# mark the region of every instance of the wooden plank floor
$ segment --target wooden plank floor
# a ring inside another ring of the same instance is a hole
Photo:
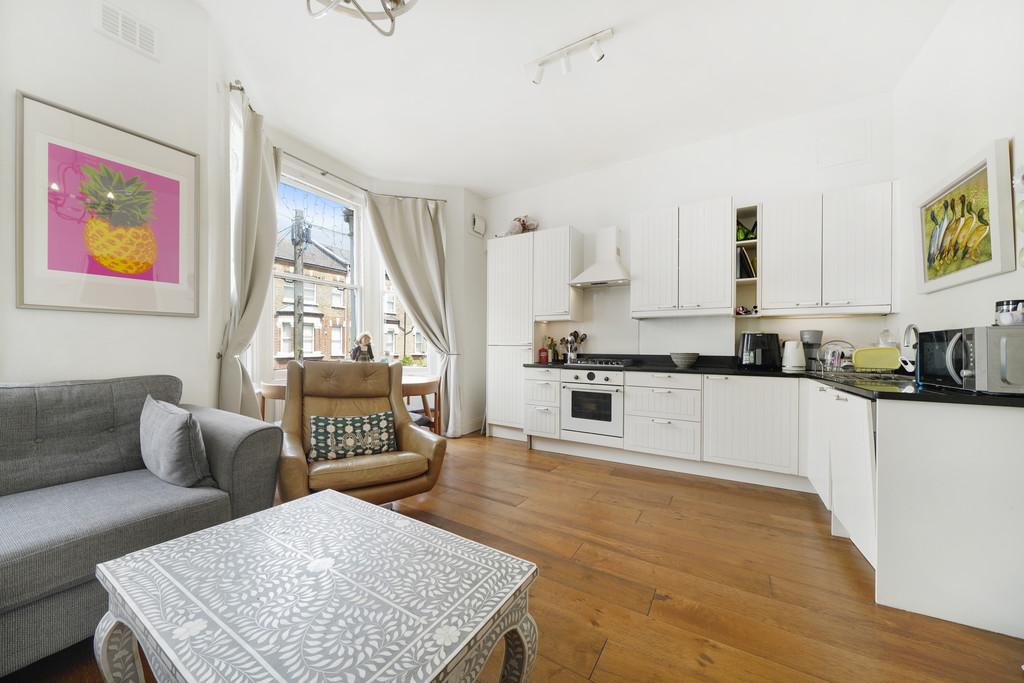
[[[439,485],[431,493],[404,500],[396,508],[399,512],[531,560],[541,568],[531,592],[531,610],[540,628],[540,653],[532,678],[533,682],[736,681],[1023,681],[1024,641],[873,604],[873,570],[848,541],[830,537],[828,514],[812,495],[526,450],[524,443],[467,436],[451,442]],[[87,641],[3,681],[99,681]],[[501,655],[500,646],[488,663],[482,681],[497,681]]]

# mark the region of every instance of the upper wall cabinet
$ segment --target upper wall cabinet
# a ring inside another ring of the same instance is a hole
[[[762,311],[793,309],[813,309],[821,306],[822,228],[822,195],[817,194],[783,199],[766,200],[762,206],[763,225],[758,229],[761,248],[759,273],[761,280]]]
[[[685,205],[680,207],[640,213],[632,217],[630,235],[630,267],[631,313],[633,318],[647,318],[698,315],[730,315],[733,307],[733,241],[734,237],[732,199],[727,197]]]
[[[533,317],[539,321],[579,320],[582,312],[580,291],[570,286],[570,281],[582,271],[582,237],[578,231],[569,226],[543,230],[533,233]]]
[[[733,206],[731,197],[726,197],[680,206],[679,211],[679,306],[681,310],[710,314],[731,314],[733,309],[734,287],[733,271],[735,230],[733,223]]]
[[[822,271],[822,305],[830,309],[850,307],[870,307],[884,313],[891,310],[892,257],[892,185],[887,182],[878,184],[826,193],[823,198]]]
[[[642,314],[655,314],[675,311],[678,306],[678,208],[674,207],[668,209],[654,210],[633,215],[630,224],[630,300],[633,317],[649,317]]]
[[[532,345],[534,320],[532,308],[533,260],[533,246],[534,232],[515,236],[488,240],[487,245],[487,344],[492,345]]]
[[[765,201],[763,205],[763,226],[760,237],[761,244],[762,312],[771,315],[822,313],[887,313],[891,311],[892,245],[892,188],[890,182],[789,199]]]

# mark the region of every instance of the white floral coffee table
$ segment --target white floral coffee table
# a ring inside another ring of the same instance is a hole
[[[149,548],[97,566],[97,577],[110,594],[109,610],[96,629],[95,656],[106,681],[142,681],[139,643],[158,681],[398,682],[475,680],[499,638],[504,636],[506,645],[502,682],[526,681],[536,653],[538,630],[528,611],[528,588],[537,574],[536,565],[335,491],[326,491]]]

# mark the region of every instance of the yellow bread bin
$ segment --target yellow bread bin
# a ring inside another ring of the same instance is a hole
[[[900,367],[900,349],[893,347],[868,347],[855,349],[853,356],[853,362],[855,370],[893,370]]]

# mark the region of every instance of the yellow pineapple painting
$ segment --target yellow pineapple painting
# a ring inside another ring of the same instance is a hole
[[[151,269],[157,259],[157,245],[155,235],[147,223],[151,217],[153,194],[136,175],[126,180],[121,172],[100,163],[96,166],[83,166],[81,170],[86,178],[81,184],[80,190],[86,199],[84,205],[91,214],[84,225],[83,236],[87,251],[98,263],[115,272],[132,275],[143,273]]]

